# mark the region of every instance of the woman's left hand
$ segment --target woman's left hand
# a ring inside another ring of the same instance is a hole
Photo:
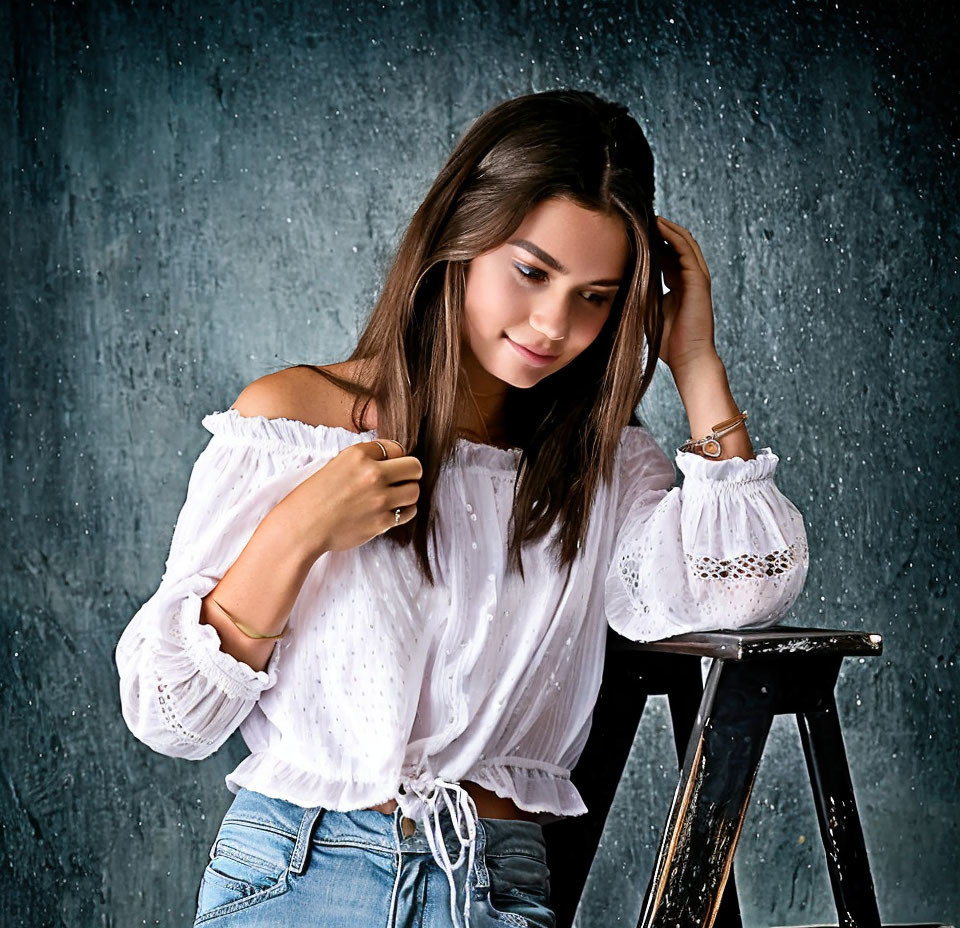
[[[668,365],[674,374],[706,359],[713,359],[717,357],[714,341],[714,324],[710,275],[698,244],[687,229],[658,215],[656,221],[659,234],[667,244],[661,246],[661,266],[665,283],[671,292],[664,295],[664,330],[659,358]]]

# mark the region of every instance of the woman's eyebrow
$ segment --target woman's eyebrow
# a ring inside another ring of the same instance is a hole
[[[527,240],[523,239],[514,239],[509,241],[509,244],[517,246],[526,250],[553,269],[562,274],[568,274],[569,270],[553,257],[534,244]],[[600,279],[591,282],[589,285],[600,286],[620,286],[623,279]]]

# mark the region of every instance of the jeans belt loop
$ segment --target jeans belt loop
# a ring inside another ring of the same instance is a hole
[[[291,873],[301,874],[306,866],[307,858],[314,828],[323,811],[323,807],[312,807],[305,810],[301,820],[295,846],[291,858],[289,869]]]

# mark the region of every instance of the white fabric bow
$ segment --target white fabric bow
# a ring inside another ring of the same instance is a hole
[[[445,780],[438,776],[421,775],[403,781],[404,785],[420,799],[428,813],[423,817],[425,834],[433,856],[435,860],[447,876],[450,887],[450,908],[453,928],[458,928],[459,923],[456,906],[456,887],[454,872],[466,863],[466,876],[464,883],[463,926],[469,928],[471,899],[470,878],[474,864],[478,817],[475,801],[458,782]],[[441,798],[450,816],[460,845],[456,860],[451,862],[444,838],[441,815],[443,808],[439,805]],[[463,829],[464,824],[466,828],[466,836]]]

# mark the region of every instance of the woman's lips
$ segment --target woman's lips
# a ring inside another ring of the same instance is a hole
[[[556,360],[556,356],[546,356],[537,354],[513,341],[509,336],[505,336],[510,344],[519,355],[526,361],[531,364],[539,366],[547,365]]]

